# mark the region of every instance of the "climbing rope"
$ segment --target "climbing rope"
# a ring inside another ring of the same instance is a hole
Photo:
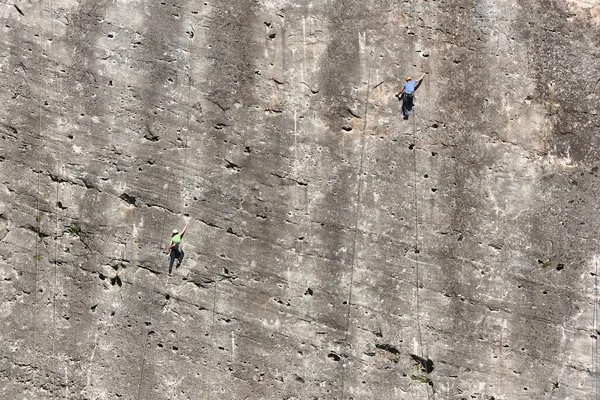
[[[498,386],[497,393],[499,397],[502,395],[502,376],[503,358],[502,360],[503,354],[503,336],[501,332],[500,336],[499,347],[499,356],[498,377]]]
[[[144,345],[142,357],[142,362],[140,374],[140,378],[138,384],[138,390],[136,399],[140,399],[142,389],[142,385],[145,369],[147,349],[150,335],[147,333]],[[152,286],[150,307],[148,310],[148,322],[149,330],[151,329],[153,317],[152,313],[155,307],[156,299],[156,282],[158,279],[158,271],[154,276],[153,284]],[[186,160],[187,136],[189,121],[189,115],[190,111],[188,110],[186,118],[186,129],[184,143],[184,156],[183,169],[181,170],[182,188],[182,198],[185,188],[185,174],[184,176]],[[159,242],[160,253],[162,253],[162,242],[164,235],[166,216],[166,212],[163,216],[161,231]],[[194,34],[192,33],[189,37],[187,53],[188,57],[187,63],[190,63],[190,58],[193,39]],[[190,77],[188,80],[188,102],[191,94],[191,62],[190,65]],[[183,96],[184,90],[182,89],[179,104],[180,109],[183,104]],[[179,123],[181,112],[180,110],[177,114],[176,126],[179,127]],[[169,189],[169,182],[167,182],[167,193]],[[168,282],[170,277],[167,277],[167,284]]]
[[[428,360],[425,356],[424,350],[420,317],[420,282],[419,259],[420,252],[419,245],[419,226],[418,219],[419,215],[418,200],[418,166],[416,153],[417,153],[416,120],[417,114],[413,104],[413,153],[414,183],[413,188],[415,223],[414,224],[415,236],[414,241],[415,263],[415,283],[416,289],[415,293],[416,303],[416,313],[417,329],[420,351],[420,356],[422,360]],[[427,398],[429,399],[435,397],[435,388],[430,395],[429,391],[429,385],[426,385]],[[426,370],[427,376],[430,373]]]
[[[53,298],[52,303],[53,307],[52,316],[52,360],[53,382],[52,398],[55,399],[57,370],[56,365],[56,298],[57,298],[56,294],[58,278],[58,243],[60,224],[60,210],[59,206],[60,202],[60,182],[56,182],[56,200],[55,204],[56,214],[56,219],[54,243],[54,267]],[[52,0],[50,4],[52,23],[52,38],[51,47],[53,60],[56,60],[55,43],[55,18],[52,14],[54,7]],[[59,82],[56,78],[55,85],[56,83],[55,93],[60,93],[58,86]],[[58,78],[58,61],[56,61],[56,77]],[[57,161],[57,176],[60,174],[58,160]],[[56,120],[56,127],[58,131],[58,120]]]
[[[592,347],[592,366],[591,371],[593,375],[592,384],[592,390],[594,394],[594,399],[598,400],[599,392],[598,362],[598,337],[599,333],[598,320],[598,261],[596,258],[596,266],[594,286],[594,297],[593,320],[592,336],[595,337],[595,341]]]
[[[149,339],[149,331],[146,335],[143,351],[142,358],[142,362],[140,375],[140,379],[138,383],[138,390],[136,398],[139,400],[141,392],[146,360],[146,356]],[[148,310],[149,322],[148,328],[150,331],[152,324],[152,311],[154,307],[155,303],[155,289],[157,276],[155,273],[151,294],[152,300],[151,298],[150,307]]]
[[[418,216],[418,191],[417,187],[418,183],[418,168],[416,154],[416,112],[413,108],[413,158],[414,176],[413,195],[415,219],[414,223],[415,237],[414,247],[415,257],[416,285],[416,298],[417,320],[417,328],[421,353],[423,352],[423,346],[420,322],[420,310],[419,287],[420,283],[419,268],[419,253],[420,253],[418,237],[419,233]],[[422,353],[420,357],[424,357]]]
[[[350,317],[352,305],[353,283],[356,255],[356,247],[358,232],[358,224],[360,217],[360,204],[362,200],[362,181],[364,161],[365,138],[368,120],[368,108],[370,92],[371,72],[371,65],[369,64],[366,91],[366,96],[364,110],[364,119],[361,136],[360,156],[357,185],[357,199],[355,207],[355,213],[353,239],[352,248],[350,282],[348,301],[348,305],[345,328],[344,339],[345,346],[349,346],[348,342],[348,338],[350,321]],[[345,367],[342,365],[341,390],[341,397],[343,400],[345,393]]]
[[[37,309],[38,299],[37,299],[39,271],[40,251],[40,243],[41,239],[39,234],[41,227],[41,219],[40,200],[41,192],[40,188],[41,174],[38,170],[37,174],[36,191],[37,189],[36,203],[36,242],[34,259],[35,263],[34,286],[34,302],[33,307],[34,311],[33,332],[33,357],[32,368],[33,372],[32,381],[33,387],[36,388],[37,355]],[[41,28],[40,41],[40,70],[39,70],[41,86],[38,97],[39,108],[38,129],[38,142],[43,143],[42,126],[43,98],[45,94],[45,87],[44,72],[45,68],[44,53],[44,37],[45,35],[43,22],[44,20],[44,13],[43,2],[40,2],[41,21],[40,28]],[[41,146],[37,153],[37,160],[38,167],[41,165]]]
[[[210,331],[211,339],[214,334],[214,329],[216,317],[217,292],[218,278],[217,280],[216,275],[214,281],[213,300],[213,304],[212,315]],[[210,386],[208,391],[207,392],[207,399],[210,400],[212,396],[212,392],[214,388],[212,383],[210,383]]]
[[[188,107],[188,110],[186,116],[184,143],[184,159],[182,171],[183,180],[182,181],[182,197],[185,198],[185,186],[186,174],[185,174],[187,158],[187,153],[189,130],[190,111]],[[191,60],[193,42],[195,34],[193,28],[194,27],[190,27],[189,35],[188,48],[188,63],[190,64],[190,68],[188,78],[188,104],[191,104],[192,71],[193,60]],[[183,96],[183,90],[182,92],[182,98]]]
[[[52,358],[53,380],[53,392],[52,390],[53,399],[55,398],[56,382],[55,383],[56,375],[56,353],[55,349],[56,335],[56,325],[55,321],[56,317],[56,292],[58,277],[58,248],[59,222],[60,224],[59,215],[59,210],[58,205],[60,201],[59,192],[59,184],[57,181],[56,188],[56,220],[54,244],[54,273],[53,304],[52,327]]]

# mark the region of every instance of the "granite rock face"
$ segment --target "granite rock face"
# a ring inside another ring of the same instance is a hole
[[[600,6],[594,0],[389,0],[217,0],[197,1],[21,0],[0,5],[0,322],[0,398],[5,399],[487,399],[596,399],[598,395],[598,230],[597,195],[600,141]],[[403,120],[396,94],[407,75],[417,77],[427,72],[409,120]],[[188,223],[183,264],[169,276],[166,250],[171,230]]]

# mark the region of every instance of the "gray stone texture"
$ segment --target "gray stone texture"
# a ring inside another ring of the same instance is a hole
[[[597,193],[600,141],[600,6],[595,0],[205,0],[16,0],[0,4],[0,361],[0,399],[289,399],[511,399],[598,399],[598,376],[596,264],[599,257]],[[417,77],[427,71],[409,121],[403,121],[396,94],[407,74]],[[189,221],[183,265],[169,276],[166,249],[171,231]]]

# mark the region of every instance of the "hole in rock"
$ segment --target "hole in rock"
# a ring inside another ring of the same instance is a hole
[[[389,344],[376,344],[375,347],[379,349],[384,350],[392,354],[396,355],[400,355],[400,351],[396,348],[393,346]]]
[[[417,355],[411,354],[410,353],[411,358],[416,362],[417,362],[423,371],[429,374],[430,373],[434,370],[434,364],[432,360],[428,358],[424,358]]]
[[[119,198],[129,204],[134,205],[135,205],[136,201],[136,198],[133,196],[128,195],[127,193],[124,193],[120,195]]]
[[[119,286],[120,288],[122,285],[121,277],[117,276],[111,279],[111,285],[114,286],[115,284]]]

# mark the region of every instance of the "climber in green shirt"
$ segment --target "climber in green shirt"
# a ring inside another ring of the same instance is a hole
[[[181,232],[181,233],[176,229],[173,230],[171,241],[168,248],[166,253],[170,255],[169,274],[171,274],[174,261],[177,259],[176,270],[180,265],[184,257],[184,252],[180,246],[181,240],[187,229],[188,224],[187,222]]]

